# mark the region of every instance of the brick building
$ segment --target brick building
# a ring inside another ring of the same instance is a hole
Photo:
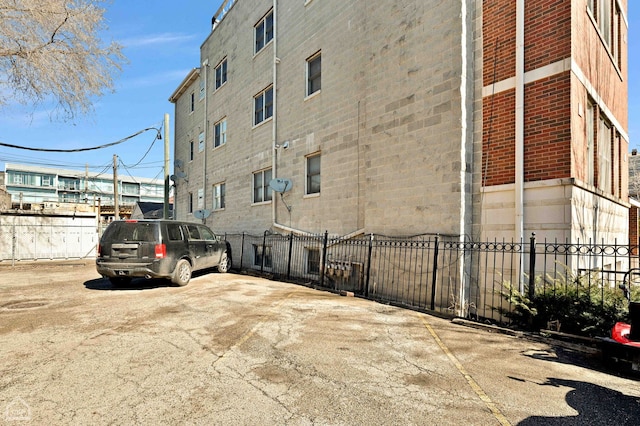
[[[224,231],[324,232],[347,234],[367,232],[401,235],[437,232],[482,239],[527,237],[533,231],[541,238],[614,242],[628,239],[627,30],[627,0],[449,0],[435,3],[422,0],[226,0],[212,18],[212,32],[200,47],[201,60],[169,98],[175,105],[175,206],[178,219],[196,219],[200,210],[211,212],[204,222]],[[276,178],[288,185],[273,193],[268,182]]]

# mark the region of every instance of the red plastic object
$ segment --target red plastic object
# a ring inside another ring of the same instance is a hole
[[[618,322],[613,327],[611,335],[612,339],[619,343],[640,348],[640,341],[633,341],[629,339],[629,337],[631,330],[631,325],[626,323]]]

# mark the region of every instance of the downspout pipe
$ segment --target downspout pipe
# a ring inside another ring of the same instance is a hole
[[[277,171],[277,88],[277,67],[279,60],[277,56],[278,26],[277,0],[273,0],[273,65],[273,80],[272,84],[273,90],[273,105],[272,128],[272,179],[274,179],[278,176]],[[277,198],[272,194],[272,223],[277,225]]]
[[[524,97],[525,83],[524,79],[525,67],[524,49],[525,35],[525,0],[517,0],[516,7],[516,61],[515,68],[516,74],[515,78],[516,82],[515,89],[515,193],[515,233],[517,241],[524,242],[524,232]],[[520,291],[524,292],[524,275],[523,266],[521,263],[520,268],[521,273],[520,286]]]
[[[208,80],[207,82],[208,74],[209,62],[208,58],[203,61],[201,70],[204,75],[204,108],[203,127],[204,141],[203,164],[203,207],[206,211],[207,176],[207,154],[208,150],[207,145],[207,132],[208,102]],[[206,217],[201,220],[206,224]]]

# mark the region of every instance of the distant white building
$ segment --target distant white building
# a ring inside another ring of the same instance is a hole
[[[106,208],[114,206],[114,181],[113,174],[99,173],[85,171],[57,169],[25,165],[6,163],[4,172],[0,172],[4,181],[5,190],[11,195],[12,203],[34,204],[55,203],[66,203],[100,205]],[[139,202],[157,202],[162,203],[164,199],[164,182],[156,179],[118,175],[118,197],[119,205],[131,209]]]

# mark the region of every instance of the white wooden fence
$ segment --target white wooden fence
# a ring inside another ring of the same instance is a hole
[[[99,237],[95,215],[89,215],[85,213],[76,215],[0,214],[0,262],[9,261],[49,259],[67,259],[95,257]]]

